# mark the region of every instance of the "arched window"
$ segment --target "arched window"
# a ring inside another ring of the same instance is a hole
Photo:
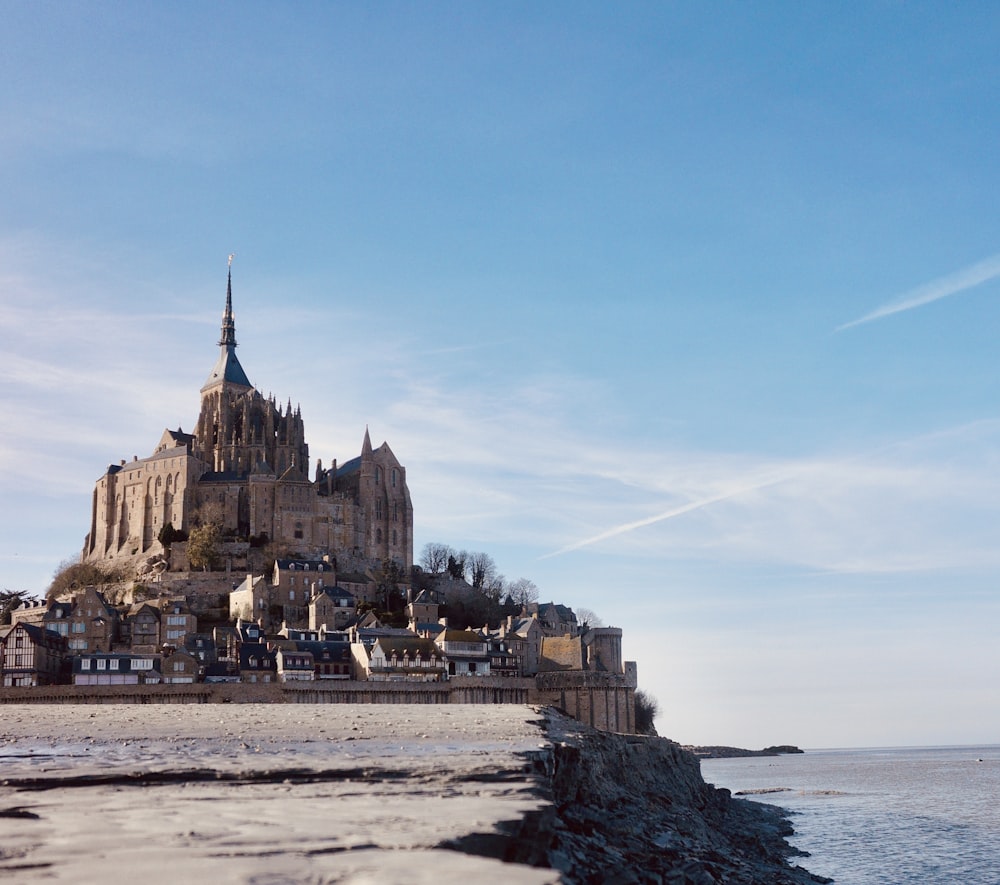
[[[397,470],[393,467],[391,474],[391,483],[392,487],[396,487],[397,481]]]

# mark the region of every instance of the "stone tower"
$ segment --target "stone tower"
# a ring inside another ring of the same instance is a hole
[[[195,432],[196,441],[195,452],[215,473],[234,475],[241,478],[260,472],[282,474],[291,466],[308,475],[308,446],[305,441],[301,412],[297,409],[293,412],[290,400],[285,411],[271,398],[265,399],[251,384],[236,355],[235,321],[232,306],[231,267],[227,281],[226,305],[223,315],[219,358],[201,390],[201,408]]]

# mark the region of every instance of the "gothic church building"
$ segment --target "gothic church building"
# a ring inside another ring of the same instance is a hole
[[[301,411],[264,397],[250,382],[237,357],[230,268],[217,362],[201,390],[201,408],[194,434],[165,430],[152,456],[111,466],[95,485],[90,529],[83,552],[84,562],[130,561],[159,548],[158,537],[165,524],[186,533],[202,522],[218,522],[229,537],[272,541],[293,556],[343,555],[379,562],[390,558],[408,571],[412,563],[413,512],[404,469],[385,442],[373,449],[366,429],[360,455],[338,466],[336,460],[326,470],[318,460],[313,479],[309,479],[309,454]]]

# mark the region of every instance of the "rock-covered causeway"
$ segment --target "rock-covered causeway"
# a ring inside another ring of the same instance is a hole
[[[696,759],[669,740],[599,733],[549,710],[513,705],[15,705],[0,708],[0,881],[92,882],[105,881],[248,883],[453,883],[479,881],[530,883],[623,882],[787,885],[822,881],[786,860],[792,853],[784,839],[792,830],[777,808],[737,799],[704,783]]]

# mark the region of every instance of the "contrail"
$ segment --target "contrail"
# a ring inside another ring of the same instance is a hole
[[[860,318],[839,326],[834,330],[837,332],[901,312],[912,309],[975,287],[1000,276],[1000,255],[995,255],[982,261],[918,287],[904,294],[899,300],[883,306]]]
[[[574,543],[540,557],[540,559],[547,559],[580,549],[652,524],[670,519],[743,494],[780,483],[787,477],[783,477],[739,487],[711,497],[695,501],[656,515],[618,526],[586,539]]]

